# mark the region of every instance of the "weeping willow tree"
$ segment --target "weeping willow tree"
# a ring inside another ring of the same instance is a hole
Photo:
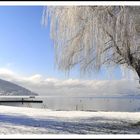
[[[53,40],[56,53],[56,62],[60,70],[64,70],[69,71],[73,67],[78,64],[82,72],[86,72],[99,71],[102,66],[108,67],[109,66],[122,65],[132,70],[137,73],[137,74],[140,79],[140,7],[136,6],[51,6],[49,7],[44,7],[43,18],[43,24],[47,25],[48,22],[50,22],[51,36]]]

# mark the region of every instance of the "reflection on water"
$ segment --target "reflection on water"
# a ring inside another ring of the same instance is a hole
[[[129,98],[111,97],[66,97],[66,96],[61,97],[53,96],[54,97],[48,96],[36,96],[35,99],[43,100],[43,103],[0,103],[2,105],[19,106],[37,108],[45,108],[55,110],[69,110],[67,111],[73,110],[90,111],[140,111],[140,99],[138,98]]]

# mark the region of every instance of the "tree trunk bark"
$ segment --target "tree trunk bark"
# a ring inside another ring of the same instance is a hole
[[[140,69],[139,67],[136,71],[139,78],[139,85],[140,83]]]

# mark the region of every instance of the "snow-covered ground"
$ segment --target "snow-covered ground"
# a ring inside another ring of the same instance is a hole
[[[46,109],[40,109],[30,108],[20,107],[0,106],[0,134],[139,134],[140,132],[140,125],[134,125],[140,121],[140,112],[97,112],[75,111],[53,111]]]

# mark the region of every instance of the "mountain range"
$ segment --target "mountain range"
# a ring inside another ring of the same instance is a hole
[[[31,91],[23,87],[11,82],[4,80],[0,79],[0,96],[28,96],[32,95],[37,96],[38,94]]]

